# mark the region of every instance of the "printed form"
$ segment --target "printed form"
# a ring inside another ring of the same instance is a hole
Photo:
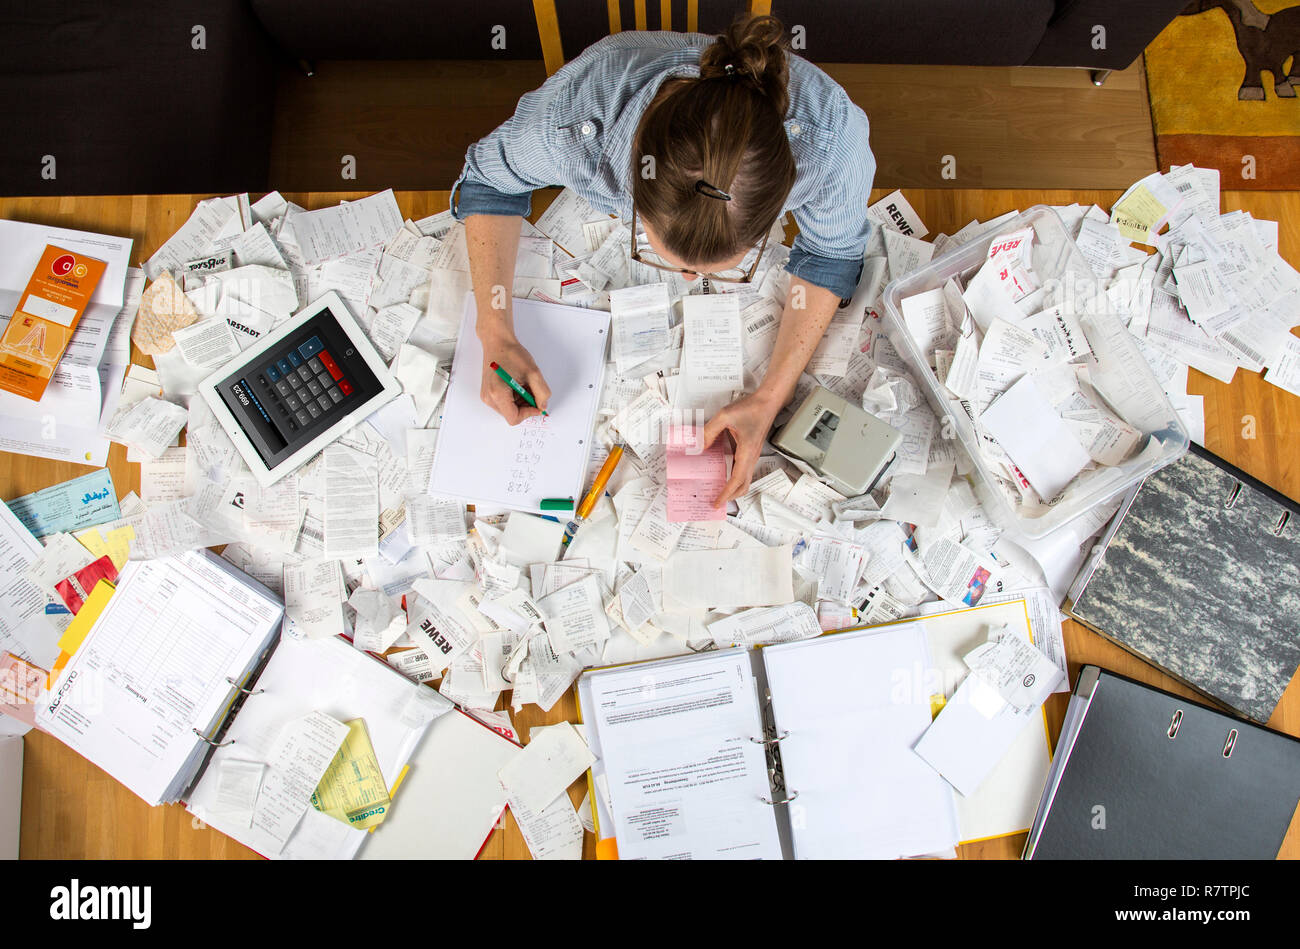
[[[620,859],[780,859],[782,855],[774,809],[759,798],[771,798],[764,746],[749,739],[762,734],[755,683],[747,651],[724,651],[707,660],[695,656],[690,662],[628,668],[591,677],[592,715],[597,723],[612,806]]]
[[[214,565],[202,553],[188,553],[179,557],[127,564],[114,595],[56,685],[49,702],[38,711],[41,727],[103,768],[151,805],[169,800],[169,790],[199,740],[192,729],[207,729],[232,691],[225,677],[248,667],[254,652],[262,647],[281,614],[279,603],[270,597],[254,597],[239,580]]]

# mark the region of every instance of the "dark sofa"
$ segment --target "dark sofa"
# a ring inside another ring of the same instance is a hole
[[[294,63],[308,72],[315,61],[337,59],[541,60],[544,52],[531,0],[476,0],[471,5],[434,0],[84,0],[35,3],[27,0],[0,0],[0,101],[5,102],[5,136],[0,148],[0,195],[265,191],[277,72]],[[1126,67],[1186,3],[1178,0],[775,0],[771,10],[799,33],[798,52],[816,62],[1069,66],[1101,71]],[[606,0],[554,0],[564,58],[570,58],[610,31]],[[733,0],[701,0],[695,5],[698,30],[717,33],[745,3]],[[646,28],[688,28],[688,3],[675,0],[668,25],[662,22],[660,2],[642,3]],[[620,0],[621,28],[638,26],[635,0]],[[1098,25],[1106,30],[1103,48],[1093,41]]]

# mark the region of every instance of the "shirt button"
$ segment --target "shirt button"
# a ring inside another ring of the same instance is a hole
[[[801,126],[797,123],[792,123],[789,127],[789,132],[792,136],[797,137],[801,134]]]
[[[583,135],[590,135],[594,133],[594,125],[590,122],[585,122],[581,125],[580,130]]]

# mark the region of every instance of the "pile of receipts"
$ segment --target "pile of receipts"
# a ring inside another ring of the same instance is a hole
[[[901,299],[902,324],[946,391],[943,400],[970,419],[975,444],[996,485],[1021,517],[1035,517],[1087,490],[1099,468],[1114,467],[1146,449],[1158,455],[1161,445],[1144,433],[1163,428],[1169,421],[1160,414],[1164,397],[1132,345],[1124,347],[1122,324],[1096,309],[1104,302],[1100,282],[1067,273],[1039,274],[1032,264],[1038,241],[1050,239],[1055,220],[1043,214],[1037,226],[1050,235],[1044,239],[1033,225],[995,234],[977,271],[963,285],[958,275],[948,276],[942,286]],[[1068,248],[1063,234],[1057,243]]]
[[[1196,441],[1203,441],[1202,398],[1185,394],[1188,365],[1229,383],[1239,365],[1253,372],[1269,367],[1265,380],[1296,392],[1298,342],[1289,329],[1300,320],[1300,275],[1277,254],[1277,222],[1257,221],[1243,211],[1220,215],[1217,172],[1183,166],[1139,181],[1118,200],[1108,216],[1099,208],[1057,208],[1092,273],[1036,273],[1032,261],[1042,235],[1032,226],[1007,225],[993,237],[981,267],[963,283],[955,274],[942,286],[901,299],[902,323],[946,391],[946,400],[970,419],[982,460],[1018,517],[1034,518],[1096,486],[1109,468],[1131,461],[1134,469],[1160,454],[1166,397]],[[991,229],[984,227],[935,242],[947,250]],[[1038,224],[1051,242],[1055,220]],[[1134,240],[1158,249],[1152,254],[1133,246]],[[1041,256],[1064,260],[1059,247]]]
[[[1063,671],[1060,595],[1115,506],[1096,507],[1041,542],[1012,541],[977,502],[967,457],[925,400],[910,367],[883,332],[877,311],[884,286],[1006,220],[978,223],[928,244],[924,224],[898,191],[871,207],[876,229],[856,296],[837,315],[799,383],[793,406],[818,384],[850,399],[905,433],[896,461],[872,494],[846,499],[805,467],[769,450],[759,461],[750,490],[728,511],[712,506],[728,477],[730,457],[721,444],[701,451],[700,427],[715,410],[760,384],[772,355],[790,281],[778,225],[750,285],[691,282],[629,260],[629,227],[565,190],[535,223],[522,222],[514,296],[611,311],[611,342],[586,484],[617,444],[626,449],[607,492],[567,547],[561,521],[434,496],[427,489],[469,277],[464,226],[446,213],[404,221],[391,191],[309,212],[271,194],[252,204],[245,196],[206,200],[135,276],[138,305],[119,316],[156,368],[132,365],[105,432],[141,464],[141,485],[101,522],[37,527],[25,571],[43,590],[106,553],[118,565],[209,545],[285,598],[288,637],[304,639],[342,635],[491,724],[511,728],[508,706],[552,709],[584,668],[739,644],[790,642],[844,627],[1017,598],[1028,600],[1036,647]],[[1154,259],[1128,247],[1132,221],[1145,221],[1149,205],[1130,196],[1110,221],[1097,209],[1059,208],[1105,285],[1105,294],[1181,410],[1196,411],[1181,387],[1181,365],[1235,364],[1249,346],[1277,377],[1296,372],[1295,347],[1274,330],[1296,311],[1294,273],[1276,258],[1276,228],[1242,215],[1221,216],[1203,173],[1179,172],[1141,185],[1173,223]],[[1086,357],[1099,346],[1067,314],[1022,307],[1047,275],[1034,273],[1025,233],[997,240],[986,269],[1007,273],[1012,302],[982,323],[978,281],[906,304],[941,380],[969,402],[1041,500],[1059,486],[1023,465],[1011,433],[1047,424],[1071,451],[1051,459],[1051,476],[1115,462],[1143,449],[1133,427],[1112,411]],[[327,290],[341,294],[402,385],[404,392],[273,487],[260,488],[194,388],[207,375]],[[54,658],[6,632],[0,624],[0,649],[41,666]]]

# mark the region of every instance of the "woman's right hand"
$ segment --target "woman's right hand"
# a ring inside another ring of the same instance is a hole
[[[513,334],[505,331],[493,331],[481,335],[483,354],[481,396],[484,403],[494,409],[512,426],[517,425],[525,419],[540,415],[547,407],[551,391],[530,353],[521,345]],[[537,403],[536,409],[529,405],[489,366],[493,361],[533,395]]]

